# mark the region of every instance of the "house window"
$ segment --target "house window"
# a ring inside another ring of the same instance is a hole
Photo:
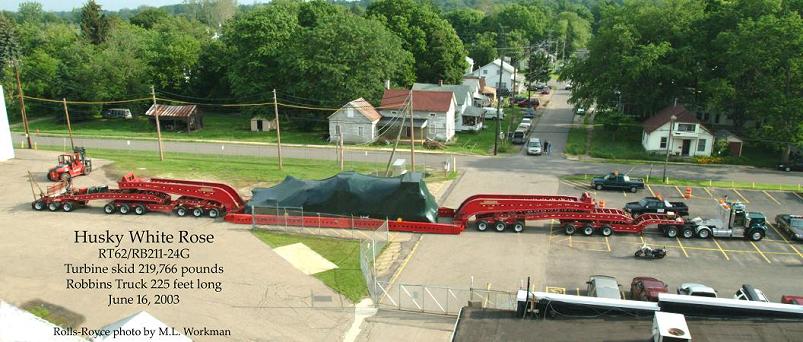
[[[677,127],[677,131],[682,132],[695,132],[696,125],[694,124],[687,124],[679,123]]]
[[[660,140],[660,149],[666,149],[667,147],[668,137],[661,137]]]
[[[482,71],[483,75],[487,75],[488,74],[488,70],[487,69],[483,69]]]
[[[706,139],[700,139],[698,140],[697,151],[700,152],[705,152],[706,147],[706,143],[707,143]]]
[[[358,134],[361,138],[363,136],[364,132],[364,127],[358,127]]]
[[[353,108],[348,108],[347,111],[347,117],[349,118],[353,118],[354,116],[354,112]]]
[[[335,136],[340,136],[341,132],[340,131],[340,125],[335,125]]]

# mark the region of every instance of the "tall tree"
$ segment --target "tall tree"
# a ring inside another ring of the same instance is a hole
[[[19,53],[19,43],[14,22],[9,18],[4,15],[0,14],[0,81],[4,80],[3,79],[5,67],[10,66],[18,57]]]
[[[150,29],[160,21],[168,17],[168,13],[162,9],[158,8],[145,8],[137,13],[137,14],[130,18],[130,23],[144,28],[146,29]]]
[[[42,4],[32,1],[27,1],[20,3],[18,9],[18,17],[20,22],[40,23],[44,20],[45,14],[42,7]]]
[[[446,13],[444,17],[452,26],[463,43],[467,46],[474,42],[475,36],[483,30],[482,22],[485,16],[484,12],[469,8],[460,8],[453,11]]]
[[[107,37],[110,27],[110,22],[108,17],[102,13],[101,6],[97,4],[94,0],[90,0],[81,8],[80,23],[81,31],[89,41],[96,45],[102,43]]]
[[[544,50],[539,49],[532,52],[529,56],[527,62],[526,79],[530,84],[537,82],[546,83],[550,78],[550,58]]]
[[[482,32],[484,33],[479,33],[475,36],[474,41],[469,47],[469,56],[474,60],[475,64],[481,66],[489,63],[498,57],[498,49],[497,34],[494,32]]]
[[[367,14],[382,21],[391,30],[404,40],[404,48],[412,53],[415,59],[417,81],[434,83],[440,81],[448,83],[459,83],[467,67],[465,59],[467,53],[457,34],[448,21],[440,17],[436,10],[428,3],[411,0],[379,0],[368,6]]]

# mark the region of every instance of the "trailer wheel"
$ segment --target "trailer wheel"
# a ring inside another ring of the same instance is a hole
[[[116,209],[115,205],[111,203],[107,203],[104,207],[103,209],[106,214],[111,214],[115,212],[116,210]]]
[[[134,206],[133,210],[136,215],[142,215],[146,213],[146,208],[142,205],[138,205]]]
[[[592,225],[590,224],[586,224],[583,228],[582,232],[585,236],[589,236],[593,235],[594,231],[594,229]]]
[[[603,186],[600,184],[598,184],[595,186],[596,190],[603,190]]]
[[[494,225],[495,230],[498,232],[503,232],[505,229],[507,225],[506,224],[504,221],[496,221]]]
[[[693,237],[694,237],[694,231],[691,227],[687,227],[682,229],[682,235],[685,239],[689,239]]]
[[[519,233],[523,231],[525,226],[525,223],[522,221],[517,221],[513,226],[513,228],[514,232]]]
[[[611,225],[606,224],[601,227],[601,232],[603,236],[607,237],[612,235],[613,233],[613,229]]]
[[[32,208],[35,210],[40,211],[46,208],[46,207],[45,203],[41,200],[37,200],[37,201],[32,202]]]
[[[199,217],[203,216],[204,212],[202,208],[198,207],[192,210],[192,215],[195,217]]]
[[[710,237],[711,233],[712,232],[708,229],[706,229],[704,228],[699,231],[697,235],[698,235],[698,237],[702,239],[706,239]]]
[[[119,208],[119,213],[123,215],[127,215],[131,210],[131,208],[126,204],[122,204]]]
[[[575,225],[571,223],[568,223],[564,225],[564,231],[566,235],[573,235],[576,231],[577,227]]]
[[[636,188],[638,187],[633,186],[631,187],[630,188],[630,192],[632,193],[636,193],[638,189]]]
[[[678,234],[678,228],[674,226],[669,226],[663,231],[665,232],[665,236],[671,238],[676,238]]]
[[[213,208],[208,211],[208,216],[211,218],[216,218],[219,216],[220,212],[217,208]]]
[[[750,229],[749,236],[750,240],[755,241],[760,241],[764,236],[764,232],[759,229],[752,229],[751,231]]]
[[[65,202],[62,207],[62,210],[65,212],[69,212],[73,210],[74,208],[74,204],[71,202]]]
[[[60,208],[61,204],[57,202],[52,202],[48,204],[48,209],[51,211],[56,211]]]
[[[187,210],[185,207],[181,206],[180,206],[176,208],[176,213],[179,217],[183,217],[186,216],[187,212]]]
[[[476,222],[476,226],[479,231],[485,231],[487,230],[489,225],[487,221],[483,220],[479,220]]]

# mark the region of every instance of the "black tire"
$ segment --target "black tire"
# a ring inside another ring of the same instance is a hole
[[[130,206],[126,204],[122,204],[119,208],[119,213],[123,215],[127,215],[131,210]]]
[[[53,212],[58,210],[61,206],[61,204],[57,202],[50,202],[48,205],[48,210],[53,211]]]
[[[686,239],[690,239],[690,238],[694,237],[695,234],[693,228],[689,227],[685,227],[687,228],[683,228],[681,232],[682,236]]]
[[[137,215],[141,215],[145,214],[147,210],[146,210],[145,206],[141,205],[135,205],[133,209],[134,213]]]
[[[595,187],[596,190],[603,190],[603,186],[601,184],[597,184]]]
[[[89,175],[92,171],[92,167],[91,163],[87,163],[85,166],[84,171],[84,175]]]
[[[711,231],[708,229],[701,229],[697,234],[698,237],[702,239],[707,239],[711,237]]]
[[[632,186],[634,187],[630,187],[630,192],[632,193],[636,193],[638,189],[636,188],[638,187]]]
[[[514,232],[519,233],[523,231],[525,226],[525,223],[522,221],[517,221],[517,222],[513,224],[512,229],[513,227]]]
[[[666,252],[660,252],[662,253],[658,253],[654,255],[656,259],[661,259],[665,257],[666,256]]]
[[[192,210],[192,215],[195,217],[200,217],[204,215],[204,212],[202,208],[198,207],[197,207]]]
[[[496,221],[494,224],[494,229],[498,232],[503,232],[505,229],[507,225],[504,221]]]
[[[643,251],[641,250],[637,250],[634,254],[635,257],[642,257],[643,255]]]
[[[751,229],[748,234],[748,238],[752,241],[758,241],[762,240],[765,234],[762,230],[758,229]]]
[[[613,233],[613,227],[610,225],[606,224],[602,226],[600,230],[602,234],[602,235],[607,237],[612,235]]]
[[[113,214],[116,210],[117,209],[114,204],[110,203],[107,203],[103,208],[105,213],[108,214]]]
[[[187,214],[187,210],[185,207],[181,206],[180,206],[178,207],[177,207],[175,211],[176,211],[177,216],[182,217],[186,216]]]
[[[32,208],[37,211],[39,211],[44,210],[47,206],[42,200],[39,200],[32,202]]]
[[[70,212],[74,209],[74,205],[73,202],[65,202],[62,206],[62,210],[65,212]]]
[[[586,236],[590,236],[593,235],[594,231],[593,225],[587,224],[583,227],[582,233]]]
[[[572,223],[568,223],[564,225],[564,233],[567,235],[573,235],[576,231],[577,227],[573,224]]]
[[[209,213],[207,213],[210,218],[216,218],[220,216],[220,212],[218,209],[214,208],[211,209],[207,212]]]
[[[476,222],[477,230],[482,231],[486,231],[488,228],[489,224],[487,221],[483,220],[479,220]]]
[[[671,238],[676,238],[678,235],[678,228],[674,226],[670,226],[665,229],[665,236]]]

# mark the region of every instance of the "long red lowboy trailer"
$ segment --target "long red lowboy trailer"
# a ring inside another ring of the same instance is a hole
[[[67,212],[96,200],[107,200],[103,212],[127,214],[131,212],[141,215],[149,211],[164,212],[174,212],[181,217],[190,214],[197,217],[205,215],[214,218],[221,216],[228,222],[240,224],[287,225],[312,227],[374,229],[384,220],[368,218],[340,218],[312,216],[289,216],[245,213],[246,203],[231,186],[219,183],[159,178],[143,179],[130,173],[118,180],[118,190],[105,187],[94,187],[75,189],[65,188],[63,192],[49,189],[47,194],[42,193],[32,204],[33,209],[56,211],[60,209]],[[683,218],[660,214],[646,214],[634,219],[630,214],[618,209],[600,208],[587,192],[578,197],[555,195],[522,195],[480,194],[469,197],[456,209],[441,207],[438,211],[438,222],[389,221],[389,230],[408,232],[444,234],[458,234],[464,231],[473,217],[477,230],[484,231],[491,227],[500,232],[509,228],[517,233],[523,231],[526,221],[541,220],[558,220],[566,234],[578,232],[589,235],[599,232],[606,237],[616,232],[629,233],[639,233],[650,226],[667,227],[681,227],[684,223]]]

